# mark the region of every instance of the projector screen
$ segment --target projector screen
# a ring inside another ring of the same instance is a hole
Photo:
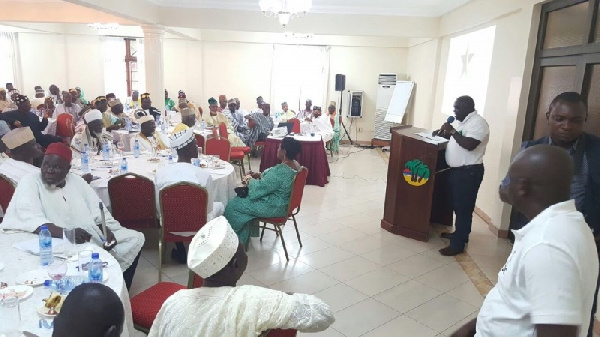
[[[406,81],[397,81],[387,112],[385,119],[386,122],[401,123],[405,114],[407,106],[409,102],[414,86],[414,82]]]
[[[453,105],[456,98],[465,95],[471,96],[475,102],[475,107],[479,114],[483,116],[486,99],[490,69],[492,58],[495,35],[495,25],[487,28],[453,38],[450,41],[450,47],[447,62],[447,66],[442,107],[442,113],[449,115],[454,115],[453,110]]]

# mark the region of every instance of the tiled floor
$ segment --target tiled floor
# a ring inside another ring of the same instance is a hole
[[[312,293],[327,302],[335,313],[336,321],[330,329],[312,336],[447,336],[467,321],[475,317],[482,302],[483,297],[455,258],[441,256],[437,250],[446,244],[437,233],[443,228],[433,228],[430,242],[424,243],[391,234],[379,228],[382,216],[387,170],[386,155],[379,151],[343,146],[340,155],[330,159],[332,176],[327,187],[307,186],[298,220],[303,247],[299,246],[293,226],[290,222],[283,231],[291,261],[286,262],[281,243],[272,232],[267,232],[262,242],[253,238],[249,252],[249,265],[239,284],[251,284],[291,292]],[[486,277],[495,283],[498,270],[502,267],[511,248],[506,240],[496,238],[481,219],[474,215],[473,230],[467,252]],[[157,250],[154,235],[148,235],[131,292],[132,296],[157,282]],[[163,280],[186,284],[188,276],[187,266],[173,264],[168,258],[163,270]],[[253,167],[258,167],[258,162],[253,161]]]

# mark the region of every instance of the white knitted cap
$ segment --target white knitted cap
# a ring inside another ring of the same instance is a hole
[[[1,138],[3,143],[5,144],[8,149],[12,150],[35,139],[33,133],[29,127],[22,127],[11,130],[7,133]]]
[[[86,123],[89,123],[95,120],[101,120],[103,116],[101,111],[100,113],[100,111],[96,109],[93,109],[89,111],[84,115],[84,119]]]
[[[189,247],[187,262],[189,268],[203,278],[208,278],[223,269],[231,260],[237,251],[239,243],[239,240],[236,234],[229,224],[225,217],[221,216],[205,224],[194,237]]]

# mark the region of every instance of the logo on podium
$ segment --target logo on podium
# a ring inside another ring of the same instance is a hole
[[[405,164],[405,168],[403,172],[403,176],[405,180],[409,185],[414,186],[422,186],[428,182],[430,175],[430,171],[427,165],[426,165],[421,161],[417,159],[409,161]]]

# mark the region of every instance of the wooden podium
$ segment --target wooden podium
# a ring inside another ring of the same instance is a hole
[[[445,151],[447,143],[439,144],[427,143],[426,139],[415,134],[421,132],[431,133],[430,131],[410,126],[399,126],[391,129],[392,136],[387,179],[387,184],[383,218],[381,222],[381,227],[392,233],[422,241],[428,241],[430,223],[437,223],[452,226],[453,218],[447,174],[447,165],[445,161]]]

